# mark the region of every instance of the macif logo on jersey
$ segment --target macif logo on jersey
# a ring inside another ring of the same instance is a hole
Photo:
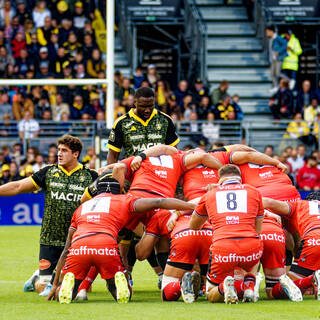
[[[77,194],[69,193],[66,194],[63,192],[56,191],[56,192],[51,191],[51,197],[52,199],[68,201],[80,201],[82,195],[81,194]]]

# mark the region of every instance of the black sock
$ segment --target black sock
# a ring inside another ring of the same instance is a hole
[[[35,284],[40,278],[40,276],[36,275],[38,276],[34,276],[32,280],[32,283],[35,288]]]
[[[151,267],[157,267],[159,266],[156,256],[154,249],[153,249],[150,255],[147,259]]]
[[[168,252],[159,252],[161,253],[157,253],[156,256],[157,260],[159,265],[162,269],[164,271],[168,257]]]
[[[56,272],[57,271],[54,271],[51,278],[50,283],[53,284]]]

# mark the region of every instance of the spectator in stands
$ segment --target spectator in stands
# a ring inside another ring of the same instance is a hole
[[[266,35],[269,39],[269,58],[272,80],[274,88],[272,89],[272,93],[276,92],[278,88],[278,84],[280,73],[281,67],[283,60],[287,55],[287,44],[286,40],[277,34],[276,31],[275,26],[271,25],[266,27],[265,31]]]
[[[84,103],[83,97],[80,95],[76,95],[74,98],[72,105],[70,107],[70,117],[75,120],[77,119],[79,120],[84,113],[87,113],[88,109],[88,105],[87,107]]]
[[[47,165],[49,165],[56,164],[57,162],[57,158],[56,153],[50,152],[49,152],[47,157],[45,161]]]
[[[0,10],[0,27],[3,28],[9,25],[11,21],[15,14],[15,11],[11,4],[12,4],[11,0],[4,0],[3,5],[3,6]]]
[[[300,158],[298,158],[298,153],[296,149],[293,149],[291,155],[288,159],[287,161],[290,163],[292,170],[293,171],[291,171],[294,178],[296,178],[296,176],[298,172],[304,165],[304,161]]]
[[[101,130],[106,129],[106,124],[105,113],[101,111],[98,111],[96,115],[96,122],[97,120],[96,126],[97,130]],[[114,119],[118,118],[117,117],[116,115]]]
[[[48,96],[47,92],[43,91],[39,100],[34,106],[34,114],[35,119],[40,120],[44,119],[43,118],[43,115],[45,111],[49,111],[51,115],[51,108],[48,100]]]
[[[193,103],[197,105],[199,105],[202,99],[202,97],[207,96],[209,95],[209,91],[207,87],[204,86],[203,81],[199,78],[197,78],[194,85],[191,90],[191,91],[193,98]]]
[[[30,36],[30,43],[27,44],[27,48],[29,56],[34,57],[34,59],[37,59],[39,53],[40,47],[39,43],[38,42],[36,33],[31,33]]]
[[[235,110],[231,103],[231,98],[229,95],[225,95],[221,98],[221,102],[218,105],[214,107],[213,112],[215,116],[215,119],[220,120],[229,120],[228,116],[229,112],[234,112]]]
[[[96,118],[96,116],[97,112],[101,111],[104,112],[105,110],[105,109],[104,105],[100,103],[100,100],[99,93],[93,92],[91,92],[89,96],[90,96],[89,112],[92,117],[92,118]]]
[[[317,115],[320,114],[320,107],[318,103],[318,101],[316,97],[313,97],[311,101],[311,105],[306,108],[304,112],[304,120],[310,123],[309,124],[311,127],[313,120],[314,122],[317,118]]]
[[[10,166],[7,164],[3,164],[1,167],[0,181],[0,185],[2,185],[8,182],[9,181],[10,171]]]
[[[17,74],[19,78],[24,79],[26,76],[28,70],[34,70],[35,68],[33,59],[28,57],[28,52],[26,49],[22,49],[20,52],[20,56],[16,61],[14,70],[15,74]]]
[[[12,106],[9,102],[9,97],[7,93],[6,92],[2,92],[0,96],[0,121],[4,119],[2,118],[6,115],[9,115],[11,120],[12,118],[13,120]]]
[[[58,76],[63,77],[63,68],[68,64],[69,64],[68,58],[63,47],[59,47],[57,53],[57,55],[53,69],[55,74],[60,75]]]
[[[17,33],[21,33],[22,37],[22,40],[20,41],[24,40],[24,28],[23,26],[19,24],[19,18],[20,17],[17,16],[13,17],[10,23],[5,29],[5,37],[10,43],[16,37]]]
[[[37,29],[37,35],[38,43],[42,46],[48,46],[48,45],[50,42],[51,35],[55,32],[56,33],[59,31],[52,26],[52,21],[50,16],[46,16],[44,20],[44,24],[42,27],[38,28]]]
[[[87,18],[84,11],[83,4],[81,1],[77,1],[74,6],[73,20],[73,24],[76,29],[80,31],[84,29],[85,23],[87,19]]]
[[[129,95],[134,95],[135,91],[131,86],[130,79],[128,78],[123,78],[121,88],[120,86],[119,95],[120,104],[122,104],[124,99],[128,98]]]
[[[282,73],[283,73],[290,79],[289,86],[290,90],[293,90],[295,88],[296,80],[296,76],[299,66],[299,57],[302,53],[302,49],[299,41],[289,28],[287,29],[284,34],[284,38],[286,39],[287,43],[287,56],[283,59],[282,66]]]
[[[86,155],[82,158],[81,162],[85,165],[89,163],[90,160],[95,160],[96,158],[95,148],[92,146],[91,146],[86,149]]]
[[[228,95],[227,91],[229,87],[229,82],[225,80],[224,80],[220,83],[219,87],[213,90],[211,96],[211,101],[214,106],[215,106],[221,102],[223,96]]]
[[[49,71],[49,63],[46,61],[41,61],[39,65],[39,72],[37,72],[36,77],[36,78],[41,79],[45,79],[55,76],[50,72]]]
[[[31,99],[27,98],[23,92],[18,92],[18,94],[16,96],[16,100],[14,101],[12,106],[13,116],[15,120],[21,120],[26,112],[29,112],[31,118],[33,118],[34,114],[34,105]]]
[[[141,67],[138,66],[135,71],[135,72],[132,77],[134,89],[136,90],[141,87],[142,82],[145,80],[145,77],[142,71]]]
[[[35,157],[35,162],[32,166],[33,172],[37,172],[38,171],[47,165],[46,164],[44,161],[44,158],[42,154],[37,154]]]
[[[119,100],[120,99],[114,99],[114,119],[116,119],[120,116],[126,113],[126,108],[124,106],[120,105]]]
[[[83,56],[85,60],[87,60],[92,56],[92,52],[94,49],[98,49],[97,45],[96,44],[93,40],[92,36],[89,34],[85,34],[83,40],[83,49],[82,47],[83,52]]]
[[[5,46],[1,46],[0,49],[0,76],[1,78],[5,78],[7,76],[8,66],[9,65],[14,66],[15,62],[15,61],[11,54],[9,54]]]
[[[211,112],[210,98],[207,96],[203,96],[197,108],[197,112],[200,120],[206,120],[207,118],[208,113]]]
[[[188,94],[184,96],[183,101],[183,109],[182,107],[183,112],[183,116],[186,121],[190,120],[190,116],[192,112],[196,112],[196,105],[194,104],[192,104],[192,95],[190,94]]]
[[[58,34],[54,33],[53,32],[50,36],[50,40],[47,46],[48,50],[48,55],[52,61],[56,61],[58,55],[59,43],[59,39]],[[54,69],[54,67],[52,67],[52,72]]]
[[[62,114],[65,113],[68,115],[70,114],[69,105],[65,102],[64,101],[62,96],[59,92],[56,96],[56,103],[52,105],[51,104],[52,118],[55,121],[61,121],[62,119]]]
[[[25,0],[18,0],[16,1],[17,5],[17,9],[16,14],[19,18],[19,24],[23,26],[24,26],[26,21],[28,20],[32,20],[32,17],[30,12],[28,8],[26,7]]]
[[[274,147],[271,145],[266,145],[264,151],[264,153],[272,158],[274,157]]]
[[[181,112],[183,113],[184,112],[183,105],[183,101],[184,97],[188,94],[188,82],[185,80],[181,80],[178,85],[178,88],[174,90],[174,94],[176,98],[177,105],[181,108]]]
[[[76,32],[71,31],[68,36],[68,40],[63,44],[63,46],[68,57],[69,57],[69,61],[74,61],[77,54],[77,53],[81,52],[82,48],[81,42],[80,44],[78,41],[78,39],[75,33]],[[97,72],[98,72],[105,69],[99,69]],[[100,51],[98,49],[98,51],[100,55]],[[95,67],[92,69],[96,70]]]
[[[22,161],[23,157],[22,152],[22,147],[20,143],[15,143],[13,147],[12,160],[13,161],[19,166]]]
[[[168,114],[169,101],[171,96],[171,92],[169,84],[167,81],[159,80],[158,82],[157,80],[155,91],[155,100],[160,110]]]
[[[40,128],[39,124],[36,120],[32,118],[31,114],[29,111],[25,111],[23,117],[23,119],[18,122],[18,126],[19,136],[22,141],[25,139],[31,139],[37,137]]]
[[[269,102],[269,106],[273,115],[274,119],[280,120],[278,119],[283,118],[287,119],[291,117],[293,113],[293,95],[291,91],[289,89],[289,81],[283,78],[280,81],[279,88],[276,94],[271,98]]]
[[[91,57],[88,61],[87,64],[87,72],[90,77],[94,78],[98,78],[98,74],[100,71],[104,72],[105,70],[105,63],[102,61],[101,56],[99,49],[93,49]],[[129,80],[129,84],[130,86],[130,82]]]
[[[151,87],[155,88],[156,86],[157,81],[161,78],[156,69],[156,66],[154,64],[150,64],[148,67],[146,78],[151,86]]]
[[[206,138],[207,138],[210,144],[213,145],[215,141],[216,141],[219,139],[219,135],[220,127],[218,124],[214,124],[215,116],[214,118],[214,113],[210,112],[207,115],[207,122],[203,123],[202,126],[202,135]]]
[[[302,84],[302,86],[298,93],[296,105],[296,112],[304,112],[305,108],[309,106],[311,102],[313,95],[311,91],[311,85],[310,80],[304,80]]]
[[[239,95],[236,94],[232,96],[232,100],[231,100],[232,102],[231,103],[234,108],[236,115],[236,120],[243,120],[244,116],[244,114],[239,104],[240,99]]]
[[[33,21],[35,22],[35,26],[36,28],[40,28],[44,26],[45,22],[45,18],[48,16],[51,17],[51,13],[46,7],[46,2],[43,0],[38,0],[35,7],[32,12]]]
[[[63,19],[67,19],[71,21],[72,24],[72,18],[68,3],[67,1],[61,0],[57,2],[55,7],[52,8],[52,17],[55,22],[56,25],[60,25]]]
[[[9,182],[13,181],[17,181],[22,179],[22,178],[19,173],[17,163],[13,161],[11,161],[10,165],[10,169]]]
[[[309,156],[306,163],[299,171],[296,177],[297,183],[298,188],[302,189],[306,191],[310,191],[312,190],[316,191],[320,190],[320,171],[317,167],[317,160],[314,156]]]

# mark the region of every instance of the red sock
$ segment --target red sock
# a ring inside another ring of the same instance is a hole
[[[174,301],[178,300],[181,295],[181,291],[180,282],[176,281],[178,282],[172,282],[167,284],[164,288],[162,292],[163,300],[166,301]]]
[[[244,282],[242,281],[235,281],[234,284],[234,286],[236,290],[237,294],[242,294],[244,290]]]
[[[308,277],[296,280],[294,282],[299,289],[301,290],[302,294],[309,288],[313,286],[312,281],[313,275],[308,276]]]
[[[287,299],[288,297],[284,290],[282,288],[280,282],[278,282],[272,289],[272,296],[276,299]]]
[[[88,293],[88,291],[91,286],[91,285],[97,276],[98,274],[97,269],[93,266],[92,266],[89,271],[86,277],[81,283],[79,287],[78,292],[83,289],[85,289]]]
[[[255,280],[255,275],[251,274],[247,274],[244,278],[243,285],[243,290],[249,289],[254,290],[255,283],[256,279]]]

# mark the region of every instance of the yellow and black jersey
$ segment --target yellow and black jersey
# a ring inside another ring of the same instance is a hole
[[[37,189],[43,188],[45,195],[45,204],[40,239],[40,244],[55,246],[64,246],[73,213],[79,207],[81,197],[86,187],[90,185],[98,176],[97,172],[89,169],[80,164],[78,166],[69,172],[59,165],[50,165],[43,168],[31,176],[31,180]]]
[[[131,109],[129,112],[117,119],[110,133],[108,143],[108,148],[117,152],[120,152],[123,146],[125,153],[125,157],[136,155],[145,150],[157,144],[164,144],[174,146],[179,143],[179,138],[175,130],[175,127],[170,117],[164,113],[155,109],[148,120],[144,121],[134,113],[134,109]]]

